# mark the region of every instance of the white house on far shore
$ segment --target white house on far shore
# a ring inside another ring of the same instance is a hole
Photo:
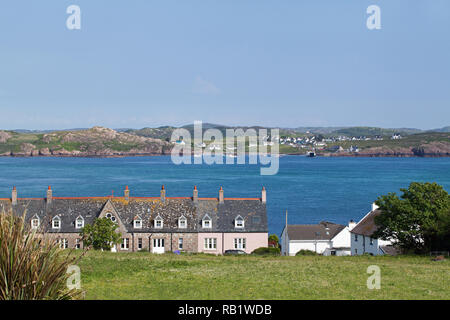
[[[375,217],[381,214],[381,210],[379,210],[377,205],[372,204],[372,210],[361,219],[351,231],[351,255],[361,255],[367,253],[371,255],[396,254],[396,250],[392,246],[392,242],[390,241],[383,240],[372,237],[373,233],[377,230],[377,228],[374,221]]]
[[[351,254],[350,231],[354,226],[356,224],[352,221],[346,226],[329,222],[322,222],[316,225],[286,225],[282,232],[281,239],[282,255],[295,256],[298,251],[303,250],[307,250],[315,252],[319,254],[328,255],[335,255],[339,256]]]

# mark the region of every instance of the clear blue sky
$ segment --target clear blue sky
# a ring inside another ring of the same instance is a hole
[[[450,125],[450,0],[307,0],[222,0],[218,1],[80,0],[49,0],[43,1],[1,0],[0,8],[0,129],[20,128],[37,129],[86,127],[101,125],[115,128],[186,124],[195,120],[232,125],[307,126],[336,126],[359,125],[390,127],[415,127],[426,129]],[[369,31],[366,27],[366,8],[372,4],[380,5],[382,30]],[[66,8],[72,4],[81,6],[81,30],[69,31],[66,27]]]

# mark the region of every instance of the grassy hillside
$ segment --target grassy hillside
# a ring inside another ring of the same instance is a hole
[[[136,136],[131,134],[118,132],[111,129],[100,127],[95,127],[90,129],[69,131],[58,131],[47,133],[22,133],[10,131],[0,131],[0,154],[11,152],[15,155],[44,155],[57,154],[67,155],[74,154],[95,155],[99,154],[106,155],[123,152],[139,152],[160,154],[166,148],[170,147],[168,143],[159,139],[154,139]]]
[[[91,251],[79,263],[82,275],[82,287],[86,292],[86,299],[450,299],[450,260],[435,262],[428,257],[405,256],[399,257],[380,256],[340,257],[309,256],[295,257],[223,256],[212,256],[203,254],[178,256],[173,254],[155,255],[148,253],[116,253]],[[366,272],[369,265],[378,265],[381,270],[381,290],[367,290],[366,282],[369,275]]]
[[[391,136],[395,133],[399,133],[402,135],[406,135],[418,133],[422,131],[418,129],[403,128],[389,129],[374,127],[352,127],[348,128],[344,128],[332,132],[332,134],[344,135],[353,137],[362,136]]]

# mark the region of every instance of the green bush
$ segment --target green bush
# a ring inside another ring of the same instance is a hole
[[[74,264],[80,258],[70,257],[70,253],[64,252],[56,241],[47,237],[43,237],[30,229],[24,218],[17,216],[11,212],[0,212],[0,300],[62,300],[81,298],[81,291],[74,289],[68,289],[66,284],[69,277],[67,273],[69,265]]]
[[[315,252],[310,250],[301,249],[303,250],[298,251],[296,254],[296,256],[310,256],[319,255]]]
[[[280,250],[279,248],[267,247],[262,247],[255,249],[252,253],[252,254],[259,255],[272,255],[276,256],[280,255]]]

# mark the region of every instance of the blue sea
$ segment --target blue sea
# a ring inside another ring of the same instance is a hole
[[[159,196],[161,185],[165,184],[167,196],[191,196],[194,185],[198,187],[200,197],[216,197],[220,186],[224,187],[225,197],[260,197],[262,185],[266,187],[269,228],[269,232],[280,234],[285,222],[285,212],[288,211],[288,219],[291,224],[317,223],[324,220],[345,224],[351,219],[358,221],[370,210],[371,204],[380,195],[398,191],[413,181],[428,182],[437,182],[450,192],[450,158],[308,158],[301,156],[285,156],[280,158],[280,166],[278,174],[273,176],[260,176],[260,165],[174,165],[169,156],[150,157],[102,158],[47,158],[43,157],[27,158],[0,158],[0,197],[9,197],[13,185],[17,186],[19,197],[44,197],[48,185],[52,186],[54,196],[90,196],[123,195],[123,190],[128,184],[132,196]]]

